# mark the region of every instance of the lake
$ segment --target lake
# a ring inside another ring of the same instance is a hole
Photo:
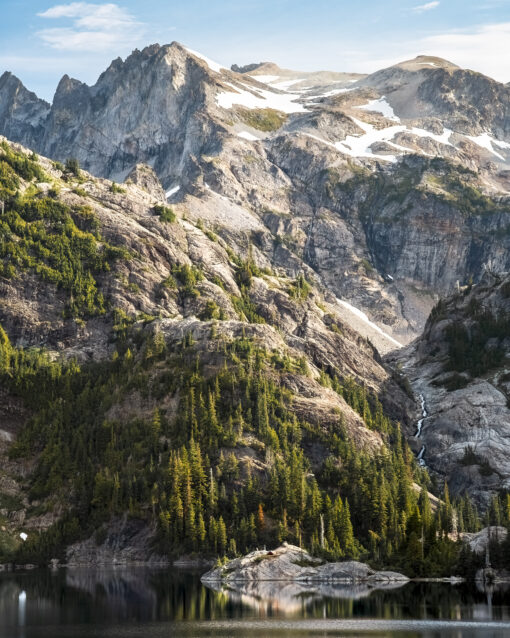
[[[510,636],[510,593],[504,590],[487,593],[479,590],[475,584],[411,583],[394,589],[369,591],[363,587],[329,587],[322,593],[301,592],[292,585],[265,584],[260,588],[253,586],[243,593],[215,591],[202,585],[198,573],[173,569],[135,568],[126,569],[69,569],[0,573],[0,638],[102,638],[225,637],[355,636],[388,637],[497,637]]]

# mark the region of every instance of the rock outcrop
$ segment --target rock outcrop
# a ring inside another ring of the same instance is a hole
[[[121,519],[113,519],[108,526],[104,526],[97,530],[94,536],[86,540],[75,543],[66,548],[66,567],[90,567],[146,565],[169,565],[170,561],[167,556],[160,555],[154,552],[155,530],[148,527],[145,521],[125,517]]]
[[[319,559],[314,558],[301,548],[286,543],[274,550],[258,550],[250,553],[243,557],[230,560],[224,565],[213,569],[203,575],[201,579],[205,584],[221,582],[230,585],[236,583],[270,581],[339,583],[348,584],[369,583],[369,584],[398,582],[403,583],[409,580],[406,576],[395,572],[382,571],[378,572],[372,569],[368,565],[354,561],[327,563]]]
[[[137,164],[128,175],[126,178],[126,183],[132,183],[138,186],[142,189],[161,202],[166,203],[166,194],[156,174],[152,168],[145,164]]]
[[[492,541],[502,542],[506,540],[508,531],[505,527],[499,526],[492,526],[484,528],[478,532],[474,533],[462,533],[462,540],[468,543],[470,550],[479,554],[485,554],[487,547],[487,542]]]
[[[510,466],[508,454],[508,438],[510,434],[510,277],[487,273],[479,285],[468,287],[437,305],[427,323],[423,336],[410,346],[388,359],[394,364],[401,365],[417,394],[422,396],[424,410],[418,437],[415,427],[408,431],[418,451],[423,448],[423,460],[430,469],[445,477],[451,490],[457,494],[467,492],[481,504],[486,505],[490,494],[510,487]]]

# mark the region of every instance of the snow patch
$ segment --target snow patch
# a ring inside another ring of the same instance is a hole
[[[276,81],[280,79],[280,76],[274,75],[250,75],[253,79],[262,83],[269,84]]]
[[[279,90],[286,91],[292,86],[306,80],[306,77],[283,80],[282,76],[264,75],[252,75],[250,77],[271,87]]]
[[[443,129],[443,133],[440,135],[438,135],[426,130],[414,127],[409,131],[413,134],[419,137],[427,137],[432,139],[442,144],[446,145],[453,146],[449,140],[454,131],[446,128]]]
[[[355,107],[357,108],[369,111],[372,111],[380,113],[388,119],[400,122],[400,118],[396,116],[392,107],[387,101],[385,97],[383,97],[369,101],[367,104]]]
[[[351,116],[351,120],[360,128],[364,131],[364,135],[348,135],[343,141],[332,143],[325,140],[312,134],[306,133],[307,136],[325,144],[333,147],[337,150],[353,157],[368,157],[390,162],[396,162],[396,155],[380,155],[372,152],[370,147],[377,142],[384,142],[402,153],[414,152],[413,150],[393,142],[393,140],[397,134],[407,132],[420,137],[428,137],[446,145],[452,145],[449,141],[452,131],[445,128],[442,134],[438,135],[425,130],[414,127],[409,129],[404,125],[395,125],[381,129],[377,129],[372,125],[357,119]]]
[[[186,50],[191,54],[200,59],[206,63],[210,69],[218,73],[222,73],[222,70],[226,69],[219,64],[213,61],[202,54],[189,48],[185,47]]]
[[[225,83],[233,89],[233,91],[222,92],[216,95],[216,101],[219,106],[226,109],[231,109],[233,105],[242,106],[251,109],[266,108],[270,108],[278,110],[288,114],[291,113],[303,112],[306,110],[304,106],[293,101],[295,99],[295,95],[284,93],[277,93],[255,88],[256,94],[238,87],[230,83]]]
[[[416,64],[420,65],[425,65],[434,67],[439,68],[439,65],[435,64],[437,63],[429,62],[423,62],[419,63]]]
[[[505,157],[496,151],[493,146],[495,145],[501,148],[506,149],[510,149],[510,144],[506,142],[500,141],[495,139],[486,132],[478,136],[465,136],[477,145],[487,150],[499,158],[504,161]]]
[[[351,117],[352,121],[360,128],[364,131],[364,134],[356,136],[354,135],[349,135],[342,141],[331,144],[339,151],[353,157],[367,157],[379,159],[384,161],[395,162],[397,158],[393,155],[379,155],[372,152],[370,148],[375,142],[384,142],[390,140],[399,132],[406,130],[406,126],[393,126],[378,130],[374,126]],[[320,141],[325,141],[318,138],[314,138]]]
[[[252,134],[246,131],[242,131],[242,132],[237,133],[238,137],[251,141],[259,141],[259,138]]]
[[[336,298],[336,301],[342,306],[346,308],[357,317],[364,323],[369,326],[374,330],[389,340],[399,348],[403,347],[402,344],[385,332],[377,325],[371,321],[365,313],[343,300]]]
[[[355,88],[338,88],[340,89],[334,89],[320,94],[309,96],[305,96],[307,97],[303,98],[309,101],[324,98],[329,97],[340,94],[350,92],[355,90]]]
[[[180,189],[180,185],[176,185],[168,190],[165,194],[167,199],[171,197],[173,195],[177,193]]]
[[[279,90],[283,90],[286,91],[291,87],[294,85],[299,83],[306,79],[307,78],[298,78],[296,79],[288,80],[270,83],[270,86]]]

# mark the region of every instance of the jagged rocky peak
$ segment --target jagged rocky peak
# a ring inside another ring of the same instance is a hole
[[[17,77],[10,72],[5,71],[0,78],[0,134],[15,140],[24,140],[33,147],[36,143],[41,127],[50,109],[50,105],[45,101],[37,97],[33,92],[29,91]]]
[[[272,65],[272,63],[266,62],[262,62],[258,63],[252,63],[240,66],[241,65],[233,64],[231,66],[231,70],[234,72],[243,74],[250,73],[256,71],[261,67],[268,65]]]
[[[62,161],[74,156],[90,173],[122,182],[139,162],[152,166],[163,187],[179,201],[188,203],[190,217],[208,218],[228,241],[244,249],[250,232],[264,233],[259,245],[268,262],[293,276],[302,271],[318,276],[331,293],[367,313],[388,336],[393,347],[418,335],[437,295],[451,293],[457,279],[464,283],[471,276],[477,281],[488,251],[492,250],[505,268],[509,236],[496,231],[509,225],[506,199],[509,184],[510,146],[507,87],[477,74],[453,68],[446,62],[426,57],[391,67],[365,78],[352,74],[292,71],[266,61],[242,72],[228,70],[176,42],[168,45],[153,45],[113,62],[92,87],[67,77],[63,78],[51,110],[45,104],[44,117],[37,127],[7,111],[3,123],[14,140],[28,145],[36,152]],[[375,327],[345,308],[350,317],[373,340]],[[494,99],[480,103],[485,84]],[[407,63],[420,70],[406,70]],[[0,101],[8,99],[0,89]]]

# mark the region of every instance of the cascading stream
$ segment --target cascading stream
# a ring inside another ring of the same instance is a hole
[[[417,430],[415,436],[416,438],[420,438],[424,421],[428,414],[426,407],[425,399],[422,393],[419,396],[420,400],[421,410],[421,417],[417,423]],[[421,467],[427,467],[424,459],[425,448],[423,444],[417,457],[418,462]]]

